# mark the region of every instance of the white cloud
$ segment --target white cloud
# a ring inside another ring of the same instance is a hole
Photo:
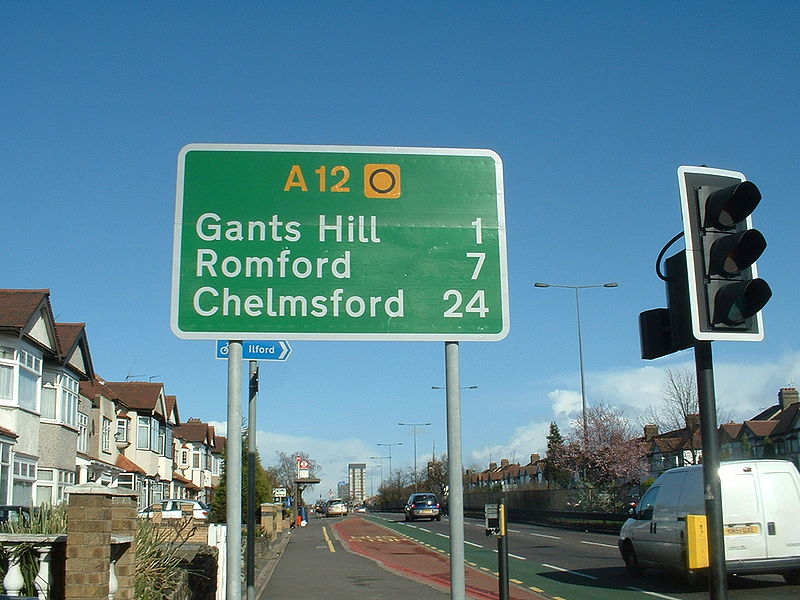
[[[582,400],[580,393],[572,390],[568,390],[557,389],[547,393],[548,397],[551,401],[552,408],[554,416],[561,417],[573,417],[577,415],[581,412]]]
[[[546,422],[532,422],[524,426],[517,427],[510,438],[505,443],[474,450],[469,455],[469,462],[465,461],[465,466],[474,464],[482,468],[486,468],[490,462],[499,463],[501,459],[506,458],[513,463],[528,464],[531,453],[538,453],[544,457],[546,450],[546,438],[549,432],[550,421]]]
[[[714,366],[716,399],[718,408],[738,421],[750,418],[765,408],[777,403],[777,393],[781,387],[797,387],[800,376],[800,352],[788,352],[777,361],[736,363],[717,361]],[[602,402],[622,409],[626,418],[635,423],[638,412],[650,406],[658,406],[663,396],[666,370],[694,370],[693,356],[687,352],[685,361],[591,374],[587,378],[587,402],[589,406]],[[579,391],[555,389],[546,394],[551,401],[551,418],[535,421],[515,429],[506,440],[471,451],[465,464],[487,466],[490,461],[499,462],[501,458],[515,459],[521,463],[527,463],[530,453],[537,452],[544,455],[546,450],[546,440],[551,420],[557,423],[563,436],[568,436],[571,421],[581,415],[581,397]]]
[[[347,480],[347,465],[351,463],[369,463],[368,457],[375,454],[372,446],[359,439],[325,439],[308,436],[295,436],[281,433],[257,431],[257,446],[263,464],[266,468],[277,461],[276,450],[286,453],[301,452],[307,453],[321,468],[319,475],[321,481],[319,485],[310,486],[305,492],[303,497],[309,503],[320,497],[328,498],[329,494],[337,495],[337,483]],[[388,463],[385,467],[388,476]],[[374,488],[378,485],[376,480]]]

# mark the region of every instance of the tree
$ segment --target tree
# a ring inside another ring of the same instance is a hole
[[[682,434],[661,440],[662,449],[681,456],[683,464],[700,464],[702,455],[699,414],[700,412],[695,373],[690,367],[679,370],[668,369],[665,374],[660,405],[647,407],[639,421],[642,426],[656,425],[660,434],[671,432],[682,432]],[[716,417],[719,424],[726,418],[718,408]]]
[[[551,421],[549,433],[547,437],[547,457],[545,465],[545,478],[549,485],[564,486],[568,484],[571,479],[569,466],[566,462],[564,441],[557,424]]]
[[[446,498],[449,490],[448,477],[448,464],[447,455],[444,453],[438,461],[434,454],[427,464],[424,482],[425,489],[435,493],[443,502]]]
[[[263,466],[257,450],[254,457],[255,463],[255,499],[257,507],[262,503],[272,501],[272,492],[274,480]],[[220,479],[220,483],[215,492],[211,505],[212,512],[211,519],[216,522],[226,522],[227,510],[228,461],[225,459]],[[242,482],[242,520],[246,522],[247,500],[249,470],[248,432],[242,434],[242,472],[241,476]],[[226,447],[225,452],[226,458],[229,447]]]
[[[571,464],[581,478],[582,484],[608,494],[613,494],[619,487],[640,482],[646,473],[645,449],[639,441],[633,437],[632,428],[621,411],[609,405],[602,404],[589,407],[586,412],[587,431],[583,432],[583,419],[574,421],[564,451],[565,464]]]
[[[297,457],[309,462],[309,476],[313,478],[318,478],[321,470],[318,464],[309,457],[308,453],[298,451],[291,454],[287,454],[281,451],[276,451],[277,463],[269,468],[269,471],[279,486],[287,489],[290,495],[294,496],[295,482],[298,473],[297,468]]]

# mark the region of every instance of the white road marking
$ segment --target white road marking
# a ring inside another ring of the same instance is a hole
[[[530,533],[530,535],[538,537],[541,537],[551,539],[562,539],[558,536],[555,536],[551,535],[536,533]]]
[[[589,545],[593,545],[602,547],[611,548],[617,550],[619,546],[607,544],[588,541],[581,541],[580,543]]]
[[[631,586],[629,585],[627,589],[660,598],[667,600],[679,600],[681,599],[670,596],[650,591],[645,590]]]
[[[542,563],[542,566],[561,572],[563,572],[582,577],[589,579],[596,580],[598,579],[598,577],[575,571],[573,571],[556,566]]]

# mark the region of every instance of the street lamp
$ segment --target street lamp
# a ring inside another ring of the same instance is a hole
[[[575,292],[577,323],[579,354],[580,381],[581,391],[584,447],[586,447],[588,440],[588,427],[586,409],[586,399],[583,360],[582,341],[580,315],[579,290],[590,288],[617,288],[619,284],[615,282],[593,285],[560,285],[536,282],[533,287],[542,288],[546,288],[551,287],[573,289]]]
[[[418,484],[417,461],[417,446],[416,441],[417,427],[425,426],[429,426],[433,423],[429,422],[423,423],[409,423],[399,422],[398,425],[403,426],[409,426],[413,428],[413,442],[414,464],[414,480],[415,492],[419,491],[418,490]]]
[[[380,484],[382,484],[383,480],[383,460],[388,458],[390,457],[376,456],[371,456],[370,459],[373,460],[380,460],[380,474],[381,472],[380,480]]]
[[[376,446],[384,446],[388,447],[389,472],[390,479],[392,475],[392,466],[391,461],[392,457],[391,446],[397,446],[402,445],[402,441],[397,443],[377,443]]]

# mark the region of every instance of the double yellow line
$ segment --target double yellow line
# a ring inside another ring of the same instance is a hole
[[[334,553],[336,551],[333,544],[331,539],[328,534],[327,529],[324,525],[322,528],[323,534],[324,537],[327,545],[330,552]]]

